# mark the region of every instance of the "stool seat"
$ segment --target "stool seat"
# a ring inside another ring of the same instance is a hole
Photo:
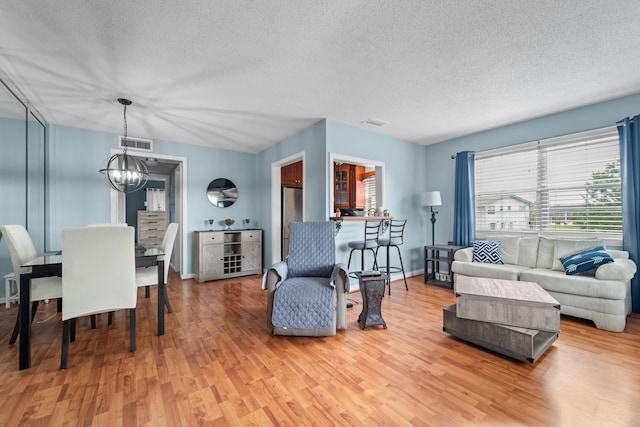
[[[374,249],[378,247],[379,246],[378,242],[374,241],[349,241],[348,244],[349,248],[356,249],[356,250],[369,249]]]

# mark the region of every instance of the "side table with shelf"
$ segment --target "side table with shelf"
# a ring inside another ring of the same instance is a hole
[[[454,257],[456,251],[464,248],[464,246],[448,245],[429,245],[424,247],[424,283],[438,286],[450,289],[453,289],[453,274],[451,267]],[[442,268],[441,263],[446,265],[446,271]]]

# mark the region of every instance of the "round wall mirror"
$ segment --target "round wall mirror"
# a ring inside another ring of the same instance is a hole
[[[210,182],[207,189],[207,196],[209,200],[214,206],[223,208],[233,205],[238,197],[238,192],[234,183],[227,179],[221,177]]]

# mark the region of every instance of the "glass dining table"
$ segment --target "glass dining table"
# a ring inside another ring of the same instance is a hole
[[[45,253],[26,263],[21,267],[30,268],[32,272],[20,274],[20,291],[19,314],[20,328],[19,343],[19,370],[30,368],[31,363],[31,321],[30,298],[30,282],[32,278],[49,277],[62,277],[62,251]],[[170,308],[166,299],[166,287],[164,273],[164,253],[160,248],[145,246],[136,246],[135,262],[136,268],[157,265],[158,275],[158,336],[164,335],[164,305]]]

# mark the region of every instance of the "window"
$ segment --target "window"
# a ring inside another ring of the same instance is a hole
[[[365,213],[370,209],[375,209],[377,205],[376,202],[376,182],[375,175],[372,175],[364,180],[365,188]]]
[[[621,242],[622,214],[619,145],[616,127],[601,129],[477,153],[475,157],[476,223],[477,234],[496,229],[496,223],[509,224],[508,228],[516,232],[533,232],[563,235],[586,235]],[[498,213],[494,207],[501,206]],[[505,205],[510,207],[505,210],[501,208]]]

